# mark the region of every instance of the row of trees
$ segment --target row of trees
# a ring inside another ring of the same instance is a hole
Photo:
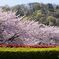
[[[55,25],[53,26],[59,25],[59,6],[58,5],[54,5],[49,3],[50,4],[46,4],[34,3],[31,3],[27,4],[17,5],[12,7],[6,6],[2,7],[3,11],[8,11],[13,10],[11,11],[16,12],[16,16],[19,15],[17,16],[22,16],[26,15],[27,17],[30,16],[30,20],[39,21],[37,22],[42,23],[46,25]]]
[[[25,20],[21,20],[21,16],[20,18],[15,18],[17,17],[13,14],[15,13],[9,12],[1,12],[0,10],[0,44],[11,44],[24,45],[41,45],[42,44],[47,45],[45,44],[51,45],[55,45],[55,44],[59,45],[59,28],[58,27],[50,26],[46,26],[43,24],[38,24],[38,22],[34,22],[33,20],[31,21],[27,20],[23,21]],[[52,18],[51,15],[50,18]]]

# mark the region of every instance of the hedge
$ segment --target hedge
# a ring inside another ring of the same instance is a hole
[[[55,51],[51,51],[47,52],[48,51],[35,52],[2,52],[4,51],[0,52],[0,59],[6,59],[4,58],[9,59],[59,59],[59,52]]]

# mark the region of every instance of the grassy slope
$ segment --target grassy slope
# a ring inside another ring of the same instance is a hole
[[[53,48],[2,48],[4,47],[0,48],[0,53],[1,51],[8,52],[6,51],[11,52],[19,52],[17,51],[22,52],[32,52],[30,51],[35,52],[40,51],[38,52],[43,51],[59,51],[59,47]]]

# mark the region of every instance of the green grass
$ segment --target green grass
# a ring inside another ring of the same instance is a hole
[[[59,51],[59,47],[53,48],[11,48],[7,47],[9,48],[2,47],[1,49],[0,47],[0,51],[2,51],[7,52],[5,51],[14,52],[19,52],[17,51],[22,52],[30,52],[33,51],[33,52],[37,51],[35,52],[40,51]]]

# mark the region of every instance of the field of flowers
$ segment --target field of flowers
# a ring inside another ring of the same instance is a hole
[[[21,47],[23,48],[19,47],[20,48],[10,48],[6,47],[8,48],[3,47],[2,49],[0,46],[0,53],[1,51],[8,52],[35,52],[46,51],[44,52],[48,51],[46,52],[53,51],[59,51],[59,47],[58,47],[52,48],[54,47],[50,48],[28,48],[30,47],[26,48]]]

